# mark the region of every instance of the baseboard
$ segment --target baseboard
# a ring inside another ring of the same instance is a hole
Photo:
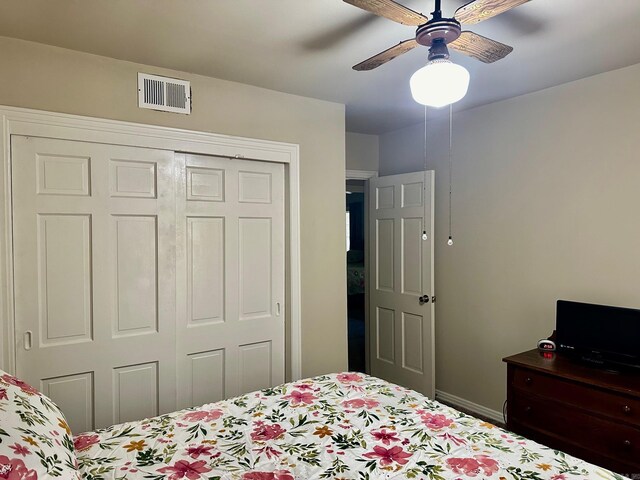
[[[436,390],[436,400],[440,400],[455,407],[459,407],[468,411],[473,414],[477,414],[497,423],[502,424],[504,423],[502,413],[472,402],[463,398],[438,390]]]

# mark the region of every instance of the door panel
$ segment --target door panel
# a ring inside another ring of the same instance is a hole
[[[371,234],[370,256],[372,260],[371,271],[370,310],[374,321],[370,336],[370,351],[371,373],[384,379],[416,390],[433,398],[435,393],[434,378],[434,311],[431,299],[433,295],[433,172],[419,172],[407,174],[379,177],[370,180],[369,211]],[[421,305],[419,299],[425,295],[429,302]],[[427,238],[423,240],[423,232],[427,233]]]
[[[421,216],[420,218],[402,218],[401,223],[402,228],[401,232],[402,244],[401,254],[402,260],[402,270],[401,275],[402,293],[420,296],[423,290],[422,285],[422,244],[423,220]]]
[[[375,221],[377,230],[375,236],[376,252],[375,256],[377,267],[375,270],[376,274],[376,286],[378,290],[394,291],[394,285],[394,219],[376,219]]]
[[[111,176],[111,197],[118,197],[143,198],[156,198],[156,163],[115,160],[110,160]]]
[[[376,317],[377,355],[376,359],[393,365],[395,362],[395,314],[394,310],[380,307],[376,307],[377,315]]]
[[[47,379],[43,379],[40,385],[40,390],[46,395],[51,398],[56,398],[55,402],[60,409],[64,412],[74,412],[71,416],[67,418],[69,425],[73,432],[83,432],[92,430],[94,425],[93,414],[93,375],[91,371],[83,373]]]
[[[240,358],[239,356],[240,383],[239,387],[241,392],[248,392],[273,386],[273,364],[272,346],[271,341],[267,341],[257,343],[239,346]]]
[[[77,157],[62,155],[53,155],[39,154],[36,160],[37,176],[38,185],[36,194],[43,195],[90,196],[90,184],[89,171],[90,157]]]
[[[421,316],[408,313],[403,313],[402,318],[402,352],[403,356],[402,363],[403,368],[413,371],[418,374],[423,374],[423,347],[422,343],[423,333],[423,317]]]
[[[114,406],[112,423],[117,424],[157,416],[159,412],[158,405],[159,401],[158,368],[157,361],[144,364],[120,367],[113,370],[113,402]]]
[[[272,236],[271,219],[267,218],[239,218],[239,258],[240,282],[239,287],[240,319],[269,317],[272,311],[271,304],[271,286],[272,281],[271,262],[271,240]]]
[[[239,201],[245,203],[271,203],[271,185],[272,181],[271,177],[271,173],[241,171],[238,173],[239,193]]]
[[[17,375],[33,385],[38,385],[61,405],[75,433],[107,426],[122,420],[171,411],[175,409],[175,275],[175,216],[173,152],[70,141],[12,136],[12,147],[16,344]],[[32,347],[23,343],[30,335]]]
[[[39,252],[38,273],[40,293],[40,346],[46,346],[92,340],[91,249],[91,217],[87,215],[61,215],[37,214],[37,227]]]
[[[376,210],[393,209],[394,207],[394,187],[391,185],[387,186],[381,185],[375,188],[375,194],[372,198],[376,198]]]
[[[420,180],[419,182],[409,183],[404,183],[400,185],[401,191],[401,204],[402,208],[415,207],[422,207],[423,205],[422,201],[423,191],[423,184]]]
[[[225,265],[224,260],[225,244],[224,217],[187,217],[187,312],[188,326],[224,322],[225,292]]]
[[[188,370],[185,380],[187,384],[187,391],[190,395],[187,402],[192,405],[201,405],[218,401],[228,397],[225,393],[225,366],[224,349],[205,352],[188,355],[189,361],[187,366]]]
[[[198,405],[282,383],[284,376],[284,167],[279,164],[197,155],[176,155],[179,173],[177,183],[177,219],[178,250],[177,286],[178,404],[180,408]],[[213,385],[199,385],[196,377],[215,381]]]
[[[186,171],[187,179],[187,201],[213,201],[224,202],[224,170],[211,168],[207,168],[187,167]]]
[[[130,216],[112,215],[113,233],[113,242],[115,246],[115,276],[114,335],[139,335],[148,333],[157,332],[157,293],[158,287],[156,225],[157,217]]]

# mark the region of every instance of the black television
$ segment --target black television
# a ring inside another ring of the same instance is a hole
[[[564,300],[558,300],[556,314],[556,339],[558,351],[594,365],[615,369],[622,367],[628,367],[640,369],[640,310],[636,309],[590,304]]]

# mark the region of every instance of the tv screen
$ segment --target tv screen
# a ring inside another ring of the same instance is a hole
[[[558,299],[556,317],[556,333],[559,350],[578,355],[582,358],[596,363],[609,364],[621,364],[633,366],[640,366],[640,310],[627,308],[582,303]]]

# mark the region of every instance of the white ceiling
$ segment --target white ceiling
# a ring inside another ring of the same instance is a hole
[[[423,109],[411,100],[408,84],[410,75],[425,63],[427,50],[421,47],[371,72],[354,72],[350,66],[413,35],[413,29],[375,16],[337,0],[4,0],[0,4],[0,34],[130,61],[170,68],[346,104],[348,131],[377,134],[421,121]],[[466,66],[472,75],[468,96],[455,107],[463,109],[530,92],[640,62],[640,0],[533,0],[527,4],[473,27],[473,31],[513,46],[515,51],[505,59],[489,66],[454,52],[451,59]],[[426,14],[433,9],[433,0],[406,0],[403,4]],[[465,0],[443,0],[444,14],[451,13]]]

